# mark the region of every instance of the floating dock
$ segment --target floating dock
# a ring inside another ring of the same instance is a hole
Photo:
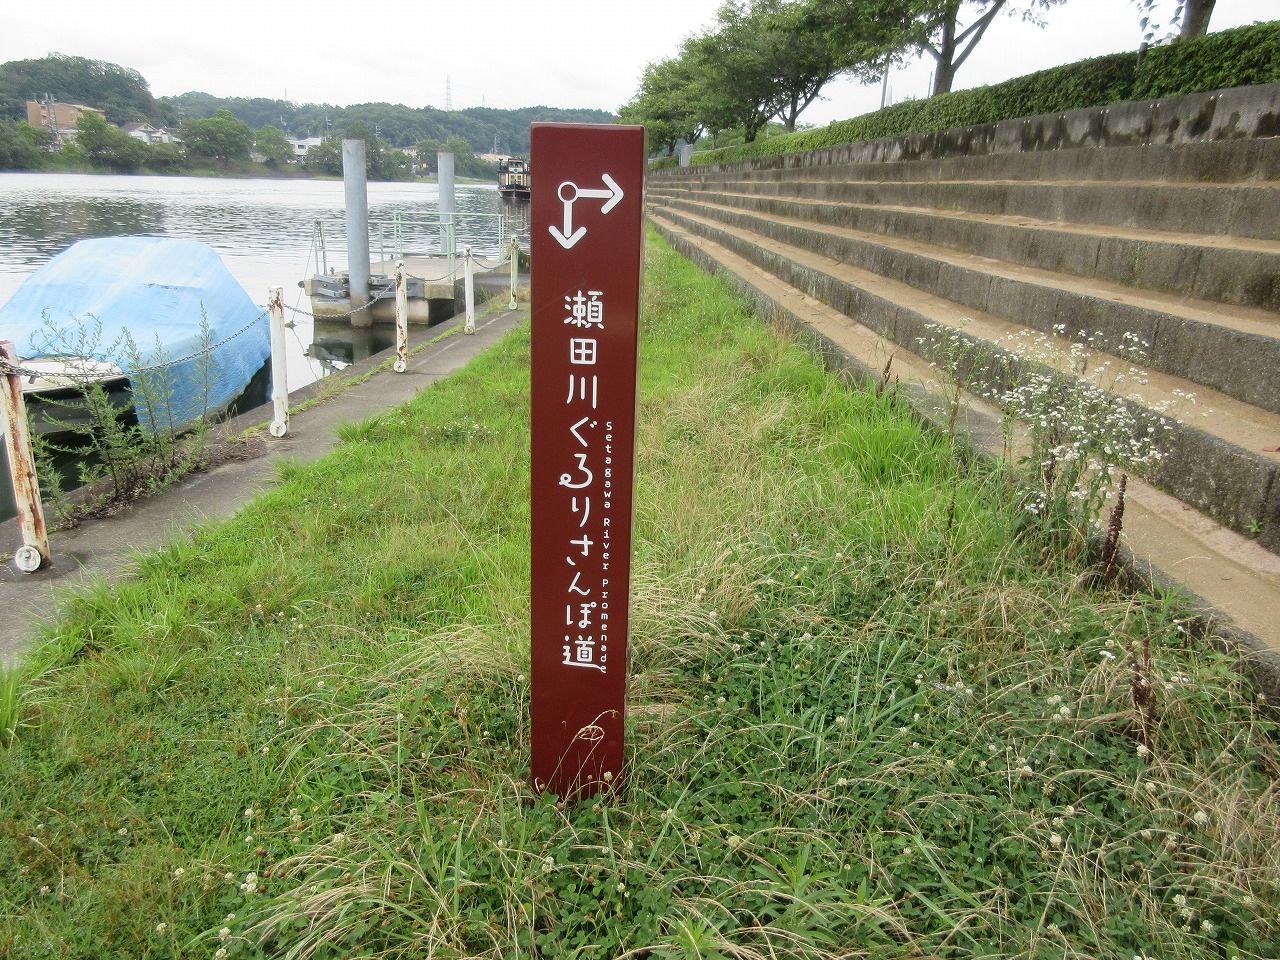
[[[432,324],[448,319],[463,309],[464,283],[462,256],[410,256],[403,257],[407,276],[408,317],[409,323]],[[335,270],[306,279],[300,284],[311,302],[311,312],[318,319],[329,320],[349,318],[352,313],[348,272]],[[383,260],[372,264],[369,279],[370,304],[366,311],[374,322],[395,323],[395,261]],[[509,280],[509,264],[505,258],[472,256],[475,283],[480,290],[507,286]]]

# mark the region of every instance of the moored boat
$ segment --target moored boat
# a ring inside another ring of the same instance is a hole
[[[500,194],[505,197],[529,199],[531,190],[531,173],[529,161],[519,158],[503,157],[498,160],[498,186]]]
[[[127,406],[130,394],[139,424],[150,431],[180,429],[233,403],[271,354],[267,313],[252,301],[212,249],[199,242],[161,237],[116,237],[82,240],[48,262],[28,278],[0,310],[0,338],[14,341],[24,375],[22,391],[34,409],[44,407],[50,415],[36,418],[36,430],[47,433],[76,422],[63,400],[90,382],[100,383],[117,404]]]

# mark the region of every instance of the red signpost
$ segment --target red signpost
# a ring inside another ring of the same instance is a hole
[[[643,244],[645,150],[643,126],[534,124],[532,128],[532,416],[531,495],[532,557],[531,775],[535,788],[574,798],[617,784],[622,772],[631,539],[638,303]]]

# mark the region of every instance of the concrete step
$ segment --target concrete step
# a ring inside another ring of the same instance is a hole
[[[774,179],[784,174],[788,179],[896,181],[920,181],[992,179],[1027,180],[1126,180],[1200,183],[1280,180],[1280,138],[1267,137],[1195,143],[1075,148],[913,160],[842,161],[840,147],[803,154],[779,155],[735,163],[664,170],[663,179],[691,179],[709,183],[716,179]]]
[[[724,206],[889,236],[899,236],[1020,264],[1174,294],[1280,311],[1280,241],[1059,223],[1024,217],[877,204],[860,204],[755,195],[734,190],[741,183],[698,189],[660,185],[649,191],[655,197],[702,200]]]
[[[1118,356],[1133,356],[1132,336],[1145,345],[1142,366],[1188,381],[1189,390],[1206,388],[1274,413],[1280,413],[1280,317],[1269,311],[1200,301],[1022,266],[913,240],[829,226],[819,228],[810,221],[752,213],[731,207],[654,193],[653,202],[670,211],[679,211],[832,259],[948,301],[969,315],[980,312],[1048,333],[1061,329],[1067,337],[1088,339],[1095,347]]]
[[[1118,408],[1132,418],[1134,431],[1151,436],[1164,458],[1144,469],[1145,479],[1239,532],[1259,531],[1259,543],[1280,552],[1280,416],[1192,382],[1125,361],[1095,349],[1098,341],[1073,349],[1073,338],[1055,335],[1051,324],[1043,330],[1025,326],[1013,318],[1054,313],[1036,309],[1025,298],[1002,314],[976,310],[922,288],[923,265],[905,271],[889,249],[889,269],[869,269],[851,263],[842,250],[846,243],[864,243],[830,234],[831,247],[802,234],[812,228],[747,217],[694,204],[655,204],[654,215],[663,222],[720,246],[928,361],[946,364],[955,344],[962,344],[964,356],[959,375],[975,391],[1011,388],[1028,370],[1049,373],[1071,383],[1087,383],[1112,395]],[[996,289],[1001,279],[992,275],[989,286]],[[994,295],[989,302],[1000,305],[1005,299]],[[871,265],[883,266],[873,254]],[[800,236],[808,245],[791,242]]]
[[[1280,648],[1280,557],[1142,482],[1129,481],[1122,541],[1141,568],[1151,569],[1161,584],[1169,579],[1230,619],[1257,659],[1269,672],[1274,687],[1276,653]],[[673,247],[707,270],[720,274],[746,296],[761,316],[769,317],[811,343],[832,370],[866,380],[876,379],[890,356],[901,387],[900,395],[928,420],[946,423],[948,403],[936,386],[936,370],[908,348],[891,344],[882,334],[792,286],[760,266],[714,240],[686,228],[658,211],[651,220]],[[1004,446],[999,412],[977,396],[964,395],[960,426],[975,443],[997,457]]]
[[[1017,180],[857,181],[837,179],[778,179],[776,174],[771,179],[720,179],[701,182],[684,178],[655,178],[651,188],[683,187],[697,190],[718,189],[736,193],[828,202],[908,207],[1033,218],[1043,221],[1272,240],[1280,240],[1280,181],[1220,184],[1178,184],[1153,181],[1050,180],[1031,182]]]

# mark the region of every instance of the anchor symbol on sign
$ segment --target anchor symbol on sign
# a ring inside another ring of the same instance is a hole
[[[586,226],[580,226],[575,230],[573,226],[573,204],[580,198],[606,199],[601,208],[601,214],[608,214],[625,196],[619,184],[606,172],[601,178],[607,189],[587,189],[581,188],[571,181],[565,181],[559,187],[557,193],[563,203],[563,231],[553,225],[549,227],[550,234],[566,249],[570,249],[587,234]]]

